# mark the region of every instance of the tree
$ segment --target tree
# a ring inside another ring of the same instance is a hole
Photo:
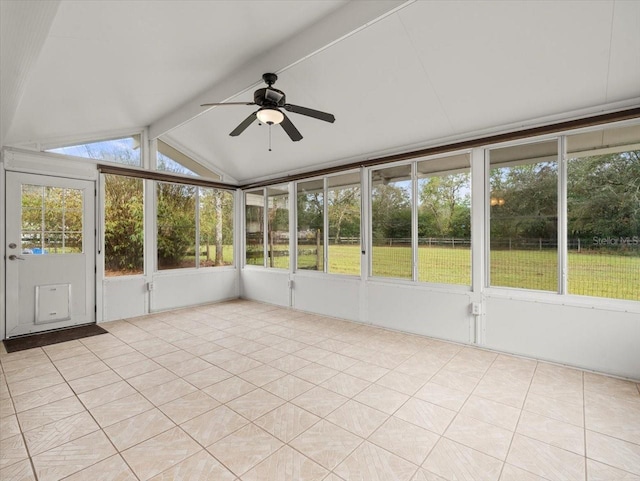
[[[338,188],[328,191],[328,198],[329,236],[334,238],[335,243],[339,245],[344,224],[348,224],[348,236],[353,236],[354,232],[359,238],[360,222],[360,187],[348,187],[346,188]]]
[[[570,235],[590,239],[594,237],[610,238],[631,237],[640,235],[640,151],[632,151],[570,159],[568,166],[568,210]]]
[[[470,237],[470,175],[466,173],[448,175],[428,177],[419,181],[420,196],[419,231],[419,236],[450,237]]]
[[[182,261],[190,249],[194,249],[196,244],[195,234],[196,230],[195,205],[195,199],[196,187],[180,184],[157,182],[157,210],[158,228],[157,243],[158,263],[159,267],[180,267]]]
[[[391,238],[411,238],[411,210],[410,193],[407,189],[400,185],[390,184],[378,184],[372,190],[371,202],[372,218],[372,236],[374,242],[384,243]]]
[[[144,236],[144,217],[143,180],[115,175],[105,175],[105,232],[104,236],[105,248],[105,271],[110,272],[142,272],[143,268]]]

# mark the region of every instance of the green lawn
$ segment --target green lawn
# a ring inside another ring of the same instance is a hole
[[[568,260],[569,268],[569,293],[573,294],[633,300],[640,300],[640,257],[611,255],[586,252],[580,253],[570,252]],[[491,254],[491,285],[557,292],[557,255],[554,251],[522,250],[493,250]],[[419,281],[447,284],[471,285],[471,258],[469,249],[421,246],[418,252],[419,258],[418,275]],[[373,250],[373,276],[411,279],[411,249],[406,247],[375,246]],[[347,245],[329,245],[329,272],[350,275],[360,275],[361,246]],[[297,259],[299,267],[316,271],[315,246],[301,246],[299,250],[306,252]],[[274,267],[288,269],[290,259],[286,256],[275,256]],[[231,261],[233,253],[232,246],[224,246],[224,261]],[[252,264],[263,265],[262,257],[251,259]],[[215,259],[215,247],[211,247],[211,256]],[[279,250],[287,250],[287,246],[275,246]]]
[[[640,300],[640,257],[609,255],[590,253],[569,253],[569,293],[573,294],[634,300]],[[530,250],[524,251],[504,251],[491,252],[491,284],[495,286],[557,291],[557,257],[555,252]],[[418,273],[420,281],[449,284],[471,285],[471,257],[468,249],[456,249],[424,246],[418,249],[419,262]],[[373,276],[411,279],[411,249],[407,247],[373,247]],[[360,275],[360,246],[329,246],[329,272]],[[315,266],[315,255],[305,255],[300,260],[306,265]]]

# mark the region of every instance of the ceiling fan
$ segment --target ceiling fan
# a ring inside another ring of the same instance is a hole
[[[304,138],[287,116],[281,109],[332,123],[335,121],[335,116],[331,114],[308,108],[286,103],[286,97],[284,92],[272,87],[278,78],[276,74],[272,73],[265,73],[262,77],[267,86],[266,88],[260,88],[254,92],[254,102],[246,102],[207,103],[200,106],[204,107],[221,106],[230,105],[256,105],[261,108],[251,114],[234,129],[230,134],[232,136],[238,136],[245,130],[256,120],[269,125],[280,124],[292,141],[298,141]]]

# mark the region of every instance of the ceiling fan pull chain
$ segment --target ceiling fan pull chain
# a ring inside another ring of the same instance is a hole
[[[272,133],[272,125],[273,124],[269,123],[269,149],[270,153],[272,150],[271,146],[272,140],[271,131]]]

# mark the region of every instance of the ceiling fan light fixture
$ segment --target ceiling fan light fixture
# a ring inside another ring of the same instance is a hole
[[[267,108],[262,108],[256,114],[259,121],[265,124],[270,124],[268,125],[276,124],[280,124],[284,119],[284,115],[281,111],[277,109]]]

